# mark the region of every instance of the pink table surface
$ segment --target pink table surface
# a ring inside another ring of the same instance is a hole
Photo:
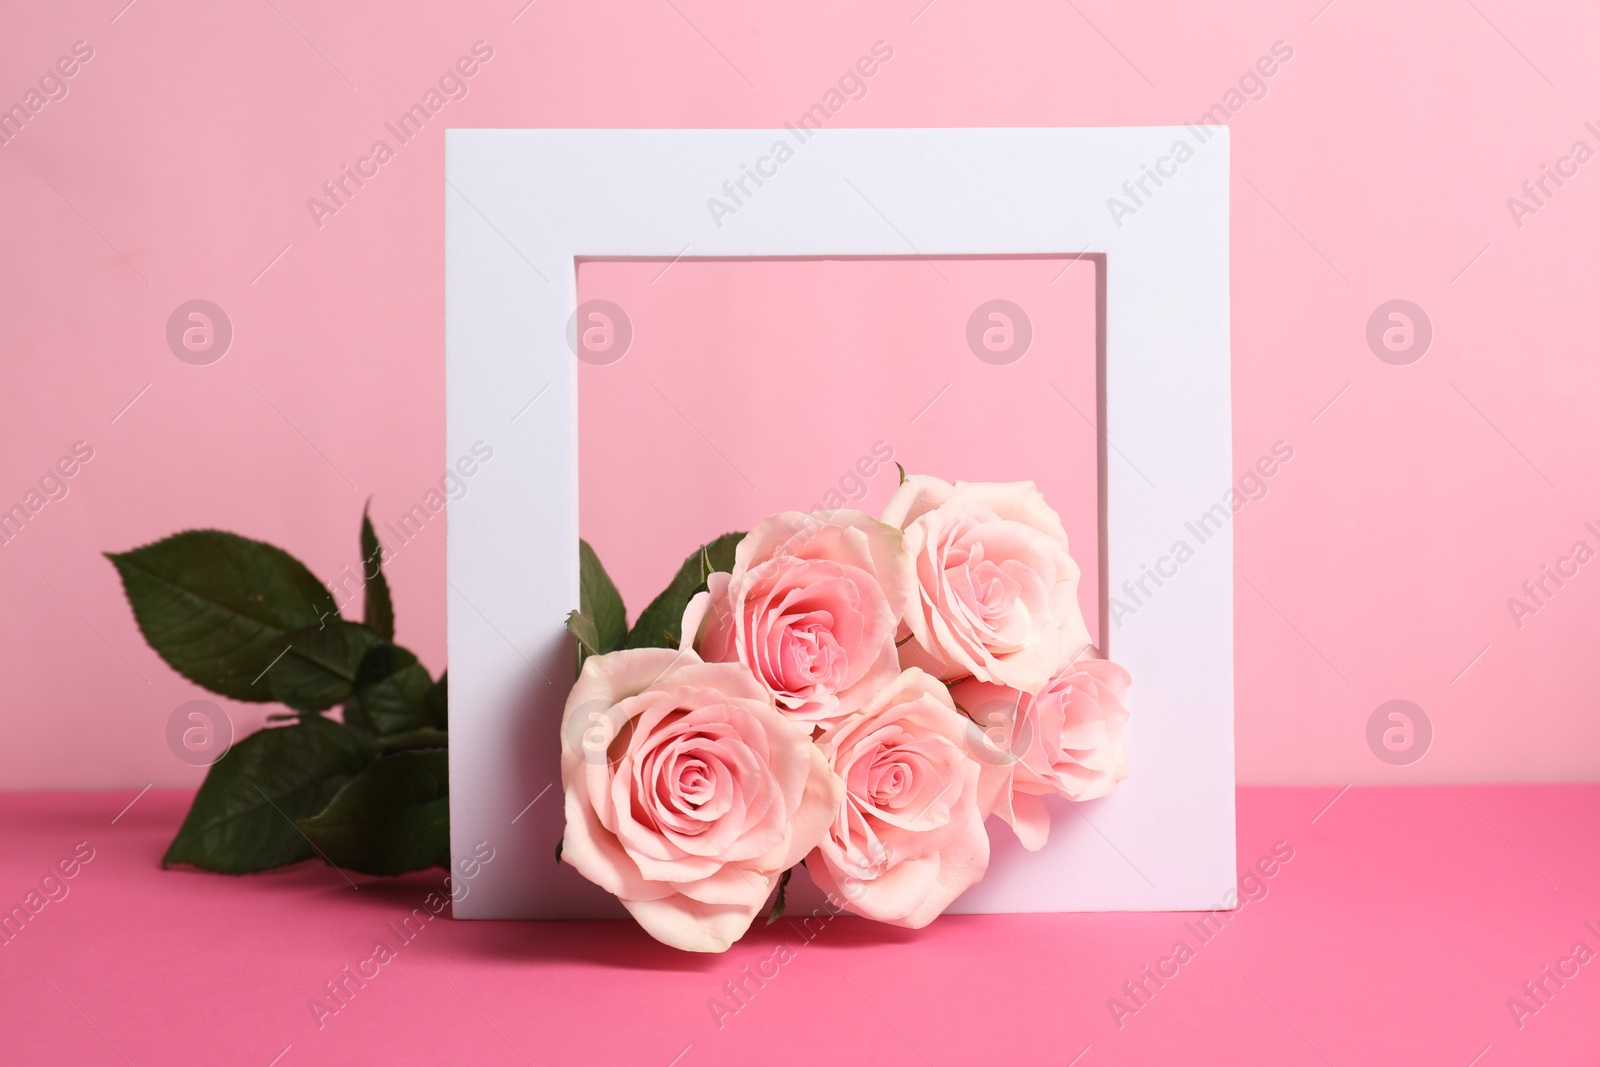
[[[236,879],[159,869],[157,861],[190,796],[151,790],[125,811],[132,793],[0,795],[0,905],[16,904],[81,841],[94,855],[0,952],[0,1061],[9,1064],[238,1064],[282,1067],[342,1063],[677,1065],[867,1063],[888,1065],[1225,1063],[1318,1064],[1595,1064],[1600,1050],[1600,786],[1239,790],[1240,871],[1278,850],[1252,900],[1201,940],[1195,913],[949,917],[916,934],[843,918],[805,936],[791,921],[757,930],[723,957],[686,956],[656,945],[629,923],[453,922],[443,913],[403,943],[393,929],[438,886],[443,872],[379,882],[308,864],[277,874]],[[382,940],[396,947],[394,957],[320,1025],[307,1003]],[[1150,965],[1171,975],[1121,1023],[1107,1004]],[[709,1002],[740,980],[751,993],[735,1011],[712,1012]],[[744,977],[768,960],[764,985]],[[1524,982],[1544,983],[1539,1001],[1528,996]]]

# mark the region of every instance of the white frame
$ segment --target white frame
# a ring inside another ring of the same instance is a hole
[[[562,620],[578,602],[577,372],[565,333],[576,302],[576,260],[594,257],[1105,254],[1106,542],[1112,596],[1163,555],[1232,485],[1228,287],[1229,145],[1225,127],[1067,129],[760,130],[452,130],[447,133],[445,195],[447,462],[453,464],[481,440],[494,451],[449,510],[448,548],[452,851],[459,865],[485,839],[496,849],[454,909],[457,918],[591,918],[623,915],[621,906],[551,856],[563,822],[557,731],[573,661]],[[1111,797],[1085,805],[1079,820],[1058,805],[1045,851],[1022,855],[1006,826],[991,822],[996,852],[988,877],[951,908],[968,912],[1195,910],[1232,906],[1235,875],[1231,528],[1227,524],[1110,635],[1113,654],[1135,677],[1128,736],[1135,773]],[[706,201],[764,157],[772,173],[735,214],[715,222]],[[794,151],[781,166],[770,161],[779,140]]]

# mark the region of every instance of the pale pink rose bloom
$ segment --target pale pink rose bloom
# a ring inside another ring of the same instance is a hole
[[[844,788],[806,732],[777,713],[764,689],[738,664],[705,664],[694,653],[647,647],[588,658],[567,702],[561,736],[566,825],[561,859],[620,900],[642,927],[660,942],[688,951],[721,952],[742,936],[771,893],[777,877],[817,846],[838,806]]]
[[[1078,601],[1079,568],[1068,552],[1067,536],[1060,520],[1033,483],[947,483],[929,476],[911,476],[905,480],[885,507],[884,521],[904,530],[906,549],[914,561],[919,593],[918,607],[907,615],[903,633],[911,639],[901,646],[901,665],[920,667],[950,683],[969,676],[1033,693],[1042,687],[1056,667],[1088,647],[1089,637]]]
[[[682,630],[682,647],[692,647],[708,662],[736,661],[747,665],[787,717],[814,729],[825,728],[857,709],[901,671],[894,640],[902,617],[915,601],[915,578],[898,530],[859,511],[844,510],[825,513],[782,512],[756,525],[737,546],[732,572],[710,574],[705,591],[695,596],[686,609]]]
[[[923,928],[984,874],[989,862],[989,841],[983,825],[1005,776],[995,753],[976,761],[970,751],[982,736],[957,711],[945,686],[922,670],[906,670],[865,707],[823,735],[817,742],[846,786],[846,794],[821,845],[806,860],[807,872],[836,904],[865,917],[909,928]]]
[[[1077,803],[1108,795],[1129,773],[1128,755],[1122,734],[1129,715],[1125,703],[1131,677],[1124,668],[1109,660],[1084,658],[1056,673],[1035,696],[997,685],[970,680],[952,686],[952,697],[997,748],[1007,779],[994,811],[1010,825],[1025,848],[1036,851],[1045,844],[1051,822],[1040,796],[1057,795]]]

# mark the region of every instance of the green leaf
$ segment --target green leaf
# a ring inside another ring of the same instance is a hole
[[[324,625],[307,627],[285,634],[278,643],[274,663],[265,671],[264,682],[272,698],[304,713],[320,712],[347,700],[355,690],[358,669],[368,651],[378,643],[378,638],[364,626],[341,620],[330,620]]]
[[[448,740],[447,732],[430,726],[415,730],[379,738],[376,741],[380,754],[386,755],[395,752],[416,749],[447,748]]]
[[[622,647],[628,633],[625,607],[622,599],[593,549],[587,542],[580,539],[580,608],[567,614],[566,627],[575,639],[577,666],[580,671],[587,656],[603,654]]]
[[[441,731],[448,729],[448,685],[447,672],[442,672],[438,680],[433,683],[427,698],[427,704],[430,711],[432,724]]]
[[[569,611],[566,621],[566,629],[574,637],[577,669],[581,671],[584,662],[589,656],[600,654],[598,632],[593,621],[577,610]]]
[[[593,623],[598,651],[603,654],[622,647],[628,632],[626,613],[623,600],[595,552],[587,542],[580,539],[579,545],[580,563],[580,613]]]
[[[394,615],[392,599],[386,578],[382,572],[383,550],[376,536],[368,514],[368,508],[364,508],[360,538],[364,587],[364,624],[382,639],[392,642],[394,638]]]
[[[430,701],[435,687],[431,677],[408,649],[375,639],[366,650],[355,673],[354,690],[345,704],[345,721],[381,736],[404,733],[439,724],[435,718],[436,712]]]
[[[371,875],[396,875],[436,865],[449,848],[448,753],[442,749],[397,752],[379,759],[341,789],[321,813],[299,820],[297,824],[331,863],[340,867]]]
[[[106,553],[118,571],[141,632],[154,650],[175,670],[198,685],[236,700],[262,702],[276,699],[265,684],[254,684],[282,647],[285,634],[339,616],[333,598],[304,565],[279,548],[222,531],[187,531],[125,553]]]
[[[903,485],[908,480],[908,476],[903,465],[897,462],[896,466],[899,473],[899,484]]]
[[[237,874],[272,869],[312,858],[316,851],[292,821],[319,813],[349,780],[376,756],[372,743],[357,731],[322,717],[313,717],[287,727],[263,729],[239,741],[209,771],[183,823],[162,860],[163,867],[183,864],[215,872]]]
[[[731,571],[736,547],[746,534],[738,532],[725,534],[691,554],[681,567],[666,590],[654,599],[641,613],[625,644],[626,648],[657,647],[677,648],[684,611],[693,595],[705,588],[707,576],[712,573]]]
[[[771,925],[784,915],[786,908],[786,890],[792,875],[793,867],[782,873],[778,883],[775,898],[767,918],[767,925]]]

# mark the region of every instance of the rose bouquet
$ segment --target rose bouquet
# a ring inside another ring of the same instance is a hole
[[[902,473],[902,483],[878,520],[854,510],[782,513],[700,547],[629,630],[622,601],[592,549],[580,545],[582,604],[567,620],[578,647],[580,673],[566,703],[561,738],[566,826],[557,855],[620,900],[652,937],[683,950],[719,952],[739,939],[777,891],[771,914],[779,915],[792,869],[801,865],[837,909],[911,929],[927,925],[986,873],[991,851],[985,820],[996,814],[1030,851],[1043,847],[1050,827],[1044,795],[1083,801],[1107,794],[1129,773],[1123,731],[1129,674],[1094,653],[1078,602],[1078,574],[1062,523],[1032,483],[955,483]]]

